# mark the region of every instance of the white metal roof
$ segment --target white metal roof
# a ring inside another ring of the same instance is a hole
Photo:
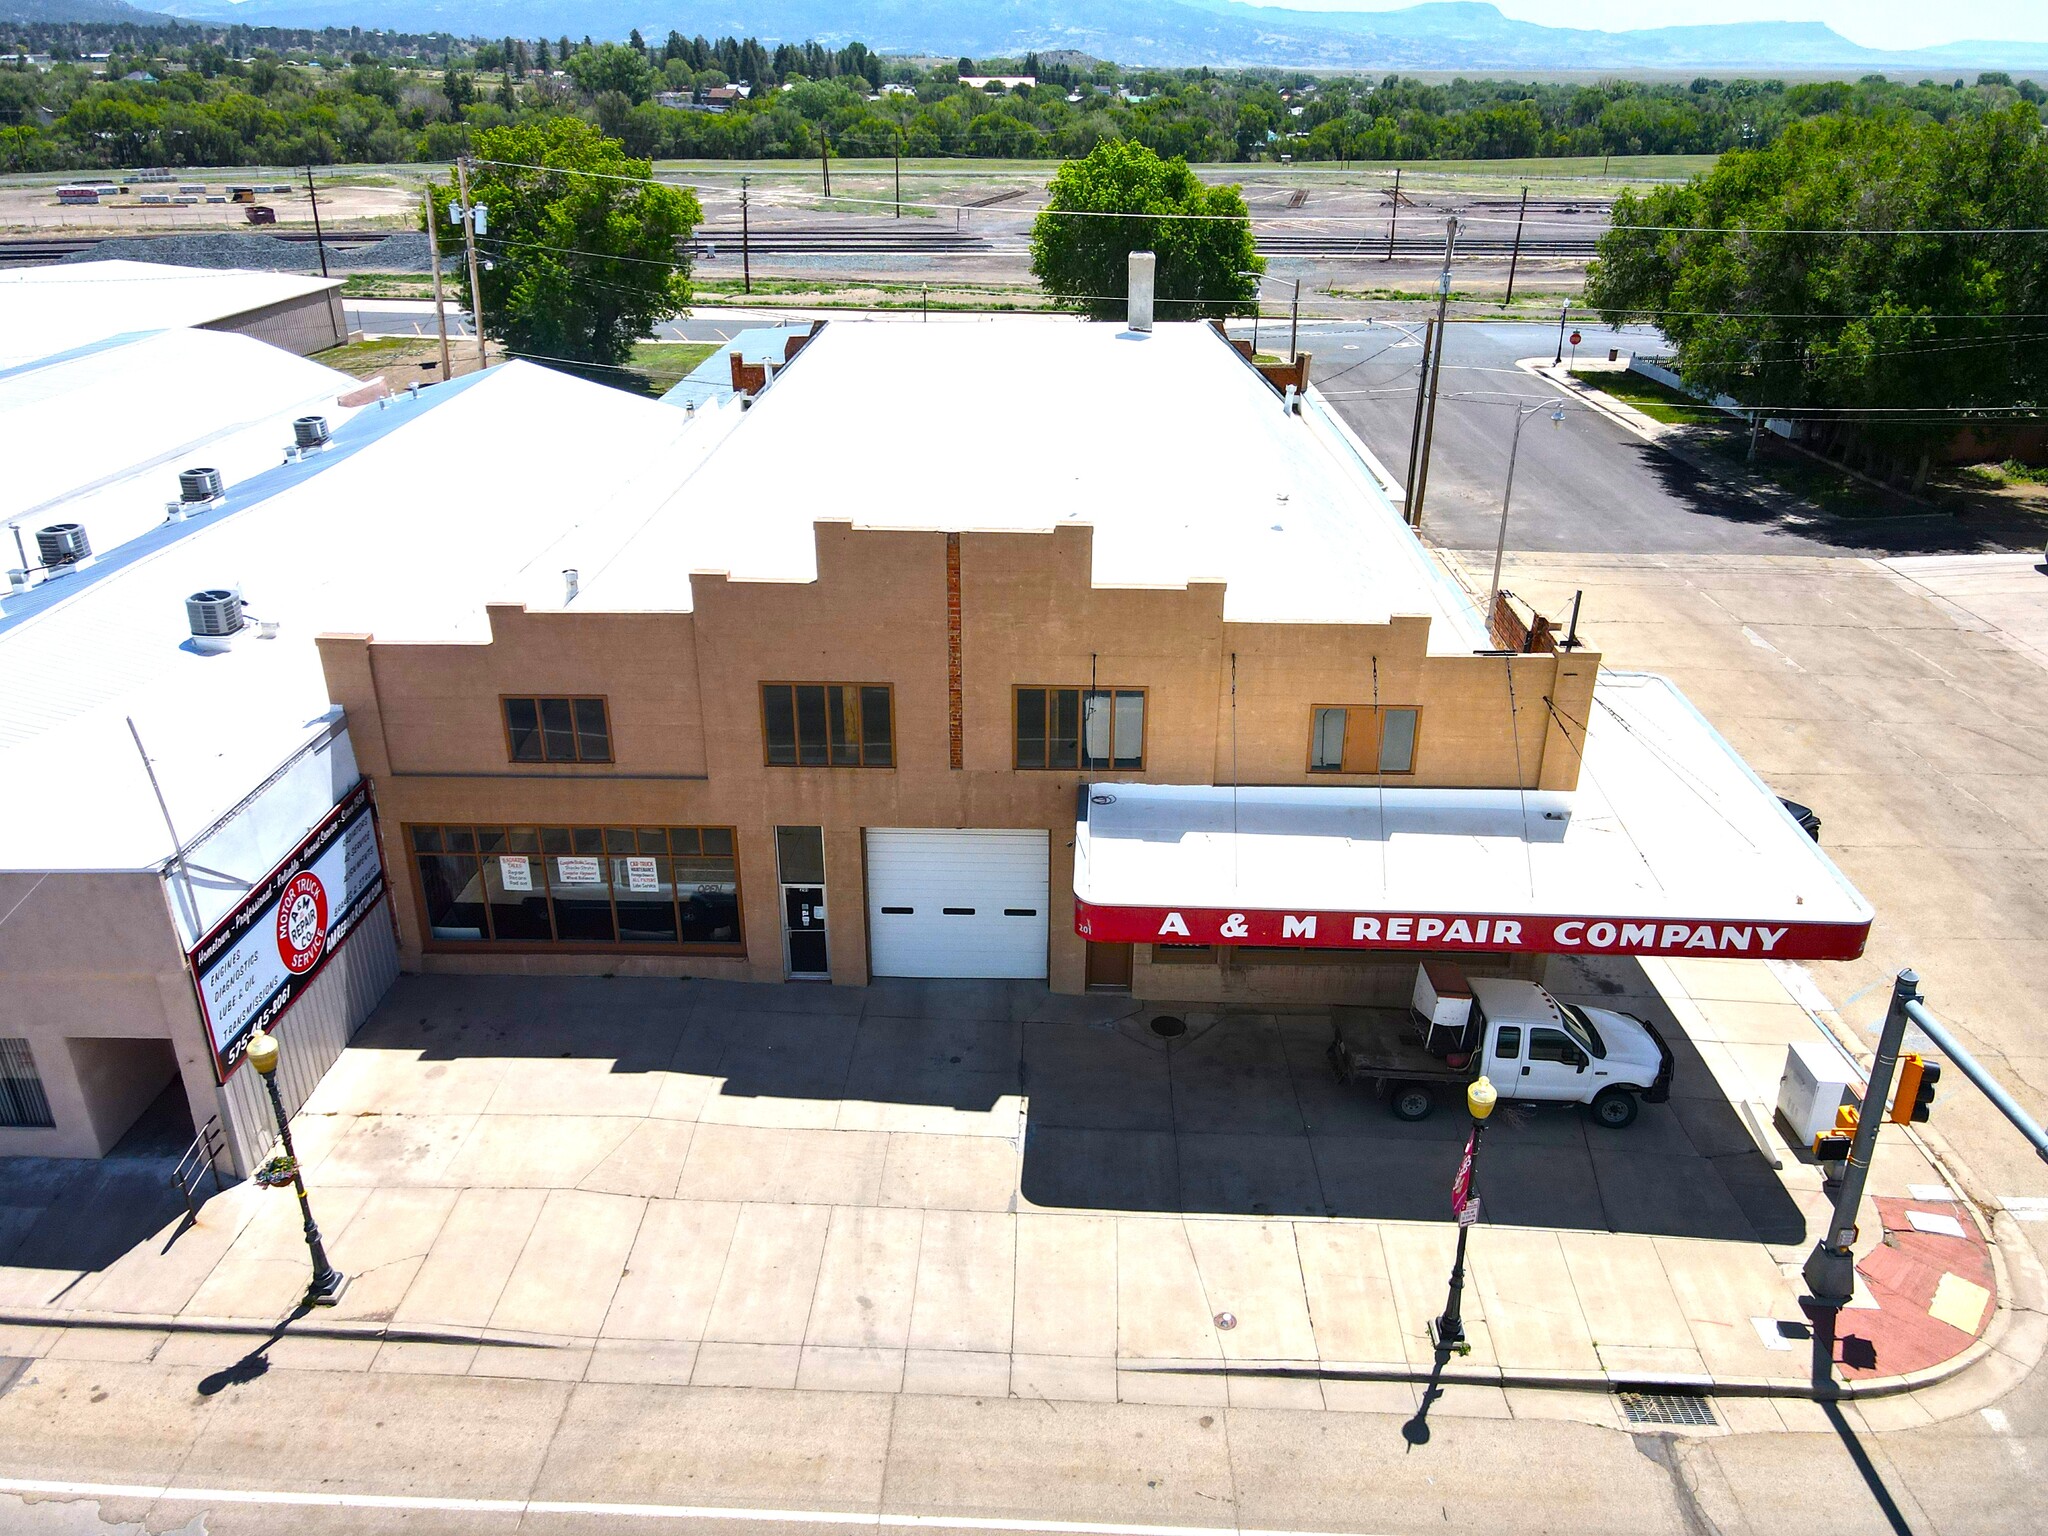
[[[1573,794],[1419,788],[1174,786],[1118,782],[1095,785],[1076,837],[1074,889],[1085,907],[1139,912],[1325,913],[1315,940],[1344,942],[1349,933],[1330,933],[1330,914],[1486,914],[1513,919],[1606,919],[1699,924],[1869,925],[1873,910],[1738,755],[1672,684],[1656,675],[1602,671],[1591,715],[1579,788]],[[1647,948],[1764,952],[1760,936],[1748,951],[1689,932],[1674,945],[1660,932]],[[1191,916],[1187,934],[1167,933],[1166,942],[1214,941]],[[1138,938],[1113,924],[1096,937]],[[1563,948],[1586,941],[1583,923]]]
[[[20,525],[34,559],[34,530],[58,519],[83,523],[95,551],[103,555],[163,522],[166,502],[178,499],[181,468],[216,467],[227,481],[238,482],[280,461],[295,417],[319,413],[335,427],[354,413],[336,399],[360,387],[358,380],[245,335],[181,329],[129,335],[0,372],[0,519]],[[0,562],[15,563],[11,538],[0,551]]]
[[[125,260],[105,260],[34,266],[0,271],[0,369],[125,333],[169,327],[202,327],[313,293],[340,289],[342,279],[230,269],[204,269]]]
[[[1429,615],[1433,651],[1468,651],[1488,644],[1467,595],[1434,563],[1386,499],[1349,442],[1315,410],[1289,416],[1274,391],[1205,324],[1163,324],[1146,337],[1072,320],[1015,317],[980,324],[920,325],[832,321],[757,400],[736,429],[613,562],[586,574],[579,608],[687,609],[690,597],[678,573],[721,570],[740,580],[814,580],[814,521],[829,516],[871,528],[1048,531],[1062,522],[1093,525],[1093,583],[1105,587],[1177,588],[1193,581],[1226,581],[1225,618],[1236,621],[1380,623],[1395,615]]]
[[[391,640],[484,640],[487,601],[560,603],[563,568],[586,563],[614,547],[665,493],[681,437],[717,426],[656,403],[519,362],[366,409],[337,429],[330,449],[230,484],[219,509],[135,538],[120,554],[0,608],[0,867],[12,869],[129,869],[157,864],[172,848],[124,719],[132,714],[160,775],[181,835],[191,837],[236,803],[298,747],[324,731],[332,714],[313,640],[322,632],[369,632]],[[245,631],[226,655],[203,655],[190,646],[184,597],[208,587],[240,587],[253,616],[280,624],[275,640]]]

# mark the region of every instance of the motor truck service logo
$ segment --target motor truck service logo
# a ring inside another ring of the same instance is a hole
[[[1810,960],[1855,958],[1862,955],[1870,923],[1746,922],[1578,916],[1511,916],[1463,912],[1227,911],[1222,909],[1101,906],[1076,899],[1075,933],[1093,942],[1459,952],[1584,953],[1680,956],[1703,954]]]
[[[309,871],[302,871],[287,885],[279,904],[277,916],[277,937],[279,953],[287,970],[296,977],[315,967],[323,951],[328,932],[328,903],[325,889],[318,877]]]
[[[256,1029],[270,1029],[309,986],[383,892],[385,882],[369,785],[363,780],[335,806],[284,861],[254,887],[189,953],[188,960],[202,1014],[207,1023],[217,1077],[224,1084],[237,1068]]]

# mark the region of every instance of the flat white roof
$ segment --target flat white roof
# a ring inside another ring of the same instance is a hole
[[[128,332],[211,325],[244,313],[320,292],[341,289],[342,279],[230,269],[204,269],[126,260],[104,260],[53,264],[0,271],[0,370]]]
[[[135,537],[120,553],[0,608],[0,867],[19,870],[136,869],[159,864],[173,848],[125,721],[131,714],[157,769],[181,836],[192,839],[303,745],[326,732],[333,716],[313,640],[322,632],[372,632],[386,640],[484,640],[487,601],[560,604],[563,570],[609,552],[661,499],[685,434],[714,431],[718,423],[527,364],[513,363],[360,411],[337,429],[328,450],[233,481],[218,509]],[[274,640],[247,629],[224,655],[192,648],[183,601],[192,591],[239,586],[253,617],[280,625]]]
[[[577,607],[619,610],[688,609],[687,572],[724,572],[737,580],[815,580],[815,520],[827,516],[878,529],[1048,531],[1060,524],[1092,524],[1095,586],[1175,589],[1195,581],[1226,582],[1225,617],[1231,621],[1380,623],[1397,614],[1430,616],[1432,651],[1466,652],[1489,645],[1468,596],[1436,565],[1393,508],[1348,440],[1314,409],[1290,416],[1273,390],[1205,324],[1163,324],[1144,337],[1103,324],[1021,316],[977,324],[919,325],[835,320],[824,327],[637,537],[586,578]]]
[[[1669,681],[1651,674],[1602,672],[1595,694],[1578,791],[1565,793],[1413,788],[1176,786],[1117,782],[1091,785],[1077,831],[1074,884],[1081,929],[1095,939],[1174,943],[1301,943],[1324,947],[1742,954],[1831,959],[1860,952],[1873,910],[1754,773]]]
[[[362,387],[357,379],[245,335],[179,328],[110,339],[0,373],[0,519],[21,526],[31,561],[35,558],[34,530],[57,520],[82,523],[96,553],[104,554],[164,521],[165,503],[179,499],[179,470],[211,466],[235,484],[281,461],[294,417],[318,413],[336,427],[355,412],[337,404],[338,397]],[[0,551],[0,562],[16,563],[11,537]]]

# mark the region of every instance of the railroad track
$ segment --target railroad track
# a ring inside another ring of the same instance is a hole
[[[224,225],[216,228],[201,228],[92,236],[0,238],[0,267],[52,263],[93,248],[109,240],[184,238],[196,235],[235,234],[258,234],[250,229]],[[374,244],[402,230],[332,230],[324,233],[325,244],[336,247]],[[263,230],[258,237],[295,244],[313,244],[317,236],[310,230]]]
[[[752,253],[764,256],[915,254],[929,256],[1012,253],[1025,248],[1020,230],[995,241],[978,234],[942,228],[845,227],[772,224],[751,232],[746,243]],[[1261,233],[1256,238],[1257,250],[1268,256],[1383,258],[1390,252],[1385,234]],[[113,238],[151,238],[147,236],[78,236],[53,238],[0,239],[0,268],[60,261]],[[1596,236],[1554,238],[1524,237],[1519,248],[1524,257],[1584,260],[1597,254]],[[743,244],[739,227],[700,227],[689,245],[694,256],[737,254]],[[1456,256],[1465,259],[1502,259],[1516,249],[1512,237],[1487,236],[1460,239]],[[1441,256],[1441,236],[1397,234],[1392,242],[1393,256],[1424,260]],[[397,232],[385,230],[339,230],[324,235],[329,246],[358,246],[376,243]],[[302,245],[315,241],[312,231],[266,231],[260,238]],[[243,233],[235,230],[182,231],[190,233]]]

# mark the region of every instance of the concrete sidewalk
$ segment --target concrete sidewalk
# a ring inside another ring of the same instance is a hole
[[[1320,1019],[1233,1017],[1170,1047],[1135,1026],[1126,1000],[1060,998],[1020,984],[892,984],[846,989],[606,980],[406,977],[295,1121],[294,1133],[331,1254],[354,1281],[340,1308],[294,1321],[265,1354],[275,1364],[488,1376],[1209,1405],[1408,1410],[1433,1362],[1425,1325],[1442,1308],[1455,1233],[1445,1208],[1465,1126],[1451,1113],[1411,1127],[1326,1073]],[[1648,1385],[1796,1394],[1811,1375],[1797,1270],[1825,1209],[1818,1172],[1768,1125],[1786,1041],[1820,1029],[1773,971],[1749,962],[1666,961],[1635,968],[1637,993],[1607,972],[1559,975],[1589,1001],[1647,1011],[1684,1041],[1677,1095],[1616,1134],[1550,1106],[1497,1116],[1479,1170],[1489,1221],[1474,1233],[1465,1313],[1474,1351],[1450,1367],[1465,1411],[1510,1412],[1530,1387]],[[0,1250],[0,1301],[16,1353],[230,1365],[294,1308],[307,1272],[295,1201],[245,1184],[206,1203],[195,1227],[150,1232],[105,1268],[65,1268],[47,1232]],[[1941,1323],[1910,1276],[1875,1299],[1915,1309],[1911,1381],[1934,1379],[1974,1352],[2006,1301],[1986,1293],[1973,1323],[1948,1289]],[[1871,1185],[1897,1228],[1910,1208],[1957,1224],[1989,1266],[1972,1216],[1908,1136],[1887,1131]],[[1878,1309],[1847,1313],[1861,1388],[1901,1385]],[[1873,1251],[1887,1226],[1873,1206],[1863,1226]]]

